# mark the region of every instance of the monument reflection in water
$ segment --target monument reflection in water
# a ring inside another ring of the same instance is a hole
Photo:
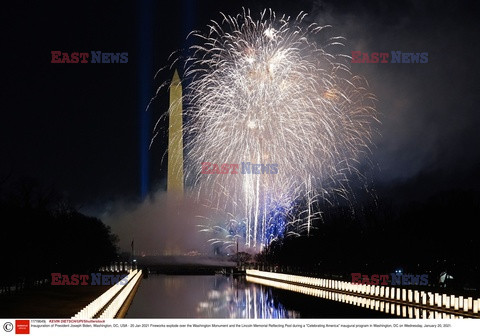
[[[287,309],[273,297],[272,288],[263,286],[253,285],[237,279],[224,277],[222,282],[218,289],[210,290],[207,294],[207,299],[199,303],[198,308],[199,317],[219,317],[219,316],[232,318],[275,319],[296,318],[300,317],[299,313]]]
[[[125,318],[230,318],[275,319],[300,318],[299,312],[286,309],[274,296],[275,289],[265,286],[248,282],[243,278],[228,277],[221,275],[210,276],[158,275],[152,275],[143,280]]]

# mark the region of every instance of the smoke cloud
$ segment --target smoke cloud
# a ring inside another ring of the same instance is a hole
[[[479,151],[468,150],[469,146],[480,143],[480,133],[476,130],[480,119],[473,103],[477,98],[473,88],[477,86],[477,79],[472,74],[471,64],[476,64],[479,46],[474,42],[477,29],[473,14],[465,16],[465,6],[453,2],[407,1],[392,2],[374,1],[359,2],[347,1],[315,1],[309,18],[320,25],[332,25],[336,34],[347,38],[345,52],[350,55],[352,50],[366,53],[399,51],[408,52],[428,52],[428,64],[352,64],[352,71],[367,78],[372,90],[378,97],[377,108],[381,116],[380,136],[375,140],[374,159],[380,169],[378,180],[387,183],[397,180],[405,180],[427,172],[440,172],[457,175],[461,173],[474,173],[480,161]],[[473,41],[470,45],[464,41]]]
[[[121,201],[112,203],[108,210],[101,215],[101,219],[112,228],[112,231],[120,237],[120,248],[125,251],[131,251],[131,241],[134,240],[135,255],[182,255],[194,252],[205,254],[212,252],[213,250],[206,237],[199,229],[199,225],[205,224],[206,218],[212,218],[212,212],[201,205],[188,195],[183,196],[168,194],[164,192],[158,192],[138,204]]]

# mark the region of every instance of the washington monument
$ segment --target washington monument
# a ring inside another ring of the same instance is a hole
[[[167,188],[167,192],[179,194],[183,194],[184,185],[183,174],[183,131],[182,108],[182,85],[177,70],[175,70],[170,86],[169,124],[168,141],[168,165]]]

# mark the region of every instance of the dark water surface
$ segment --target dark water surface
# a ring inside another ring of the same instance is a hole
[[[229,277],[222,275],[151,275],[147,278],[143,279],[127,314],[125,318],[386,318],[394,316],[369,309],[275,288],[246,281],[244,277]]]

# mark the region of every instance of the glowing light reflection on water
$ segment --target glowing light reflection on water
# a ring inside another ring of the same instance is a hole
[[[126,318],[250,318],[273,319],[296,318],[300,317],[299,312],[292,310],[287,310],[274,296],[271,288],[251,283],[247,283],[244,278],[226,277],[222,275],[208,276],[152,275],[148,278],[143,280],[128,312]]]

